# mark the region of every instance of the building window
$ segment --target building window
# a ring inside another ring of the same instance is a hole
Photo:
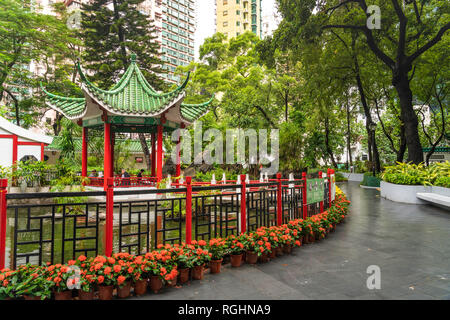
[[[227,5],[228,4],[228,0],[223,0],[223,5]]]
[[[224,12],[223,10],[223,16],[227,16],[228,13],[226,9]]]
[[[240,26],[240,21],[237,21],[236,24],[236,26]]]
[[[236,4],[240,4],[240,0],[236,0]]]
[[[223,27],[227,27],[228,26],[228,22],[226,21],[227,22],[223,22]]]
[[[236,15],[240,15],[240,10],[236,10]]]

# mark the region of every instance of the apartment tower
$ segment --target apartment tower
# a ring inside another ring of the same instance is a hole
[[[235,37],[245,32],[250,31],[257,35],[258,37],[262,38],[262,0],[216,0],[216,31],[225,34],[228,39]]]

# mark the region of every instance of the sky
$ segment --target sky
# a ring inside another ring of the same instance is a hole
[[[197,21],[197,25],[195,37],[195,56],[198,60],[198,53],[200,45],[204,42],[205,38],[209,37],[213,35],[215,31],[215,0],[197,0],[196,2],[197,6],[196,11]],[[275,9],[275,0],[263,0],[262,3],[263,16],[266,14],[271,14]]]

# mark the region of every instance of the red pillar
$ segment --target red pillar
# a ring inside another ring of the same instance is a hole
[[[241,228],[240,232],[245,234],[247,225],[246,212],[246,184],[245,179],[246,181],[246,176],[247,175],[243,174],[240,176],[241,180],[241,209],[240,224]]]
[[[155,133],[151,133],[151,141],[152,145],[151,158],[151,176],[154,177],[156,176],[156,137]]]
[[[87,169],[88,149],[88,128],[83,127],[82,136],[82,177],[87,177]]]
[[[280,226],[282,225],[283,217],[282,195],[282,188],[281,173],[277,173],[277,225]]]
[[[44,161],[44,150],[45,144],[43,143],[41,143],[41,161]]]
[[[320,208],[320,212],[321,214],[324,210],[324,204],[323,199],[322,202],[321,200],[319,204]],[[322,179],[322,171],[319,171],[318,175],[319,179]]]
[[[113,244],[113,223],[114,215],[113,217],[114,201],[114,192],[113,185],[114,181],[113,178],[106,179],[106,214],[105,229],[106,227],[105,236],[105,256],[112,256]]]
[[[185,228],[186,244],[191,244],[192,238],[192,184],[191,186],[192,181],[192,177],[188,176],[187,178],[186,176],[186,189],[187,187],[186,196],[186,215]]]
[[[306,172],[302,172],[303,186],[303,219],[306,219],[307,217],[307,185]]]
[[[6,237],[7,217],[7,204],[6,199],[8,180],[6,179],[0,179],[0,270],[5,268],[6,246]]]
[[[13,135],[13,146],[12,163],[14,164],[16,163],[18,159],[18,137],[15,135]]]
[[[162,179],[162,175],[163,155],[163,125],[159,124],[157,128],[157,169],[156,167],[157,173],[157,180],[158,184]]]
[[[111,158],[110,175],[113,179],[114,177],[114,155],[115,137],[115,133],[113,132],[111,132]]]
[[[111,167],[111,141],[110,128],[110,124],[105,122],[104,125],[104,188],[106,192],[107,186],[107,181],[109,177],[110,179]]]

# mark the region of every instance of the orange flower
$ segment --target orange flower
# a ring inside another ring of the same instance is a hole
[[[79,256],[78,260],[81,262],[85,261],[87,259],[86,256],[82,255],[80,256]]]
[[[117,279],[118,284],[120,285],[127,279],[123,276],[119,276]]]
[[[119,265],[115,265],[113,268],[114,272],[118,273],[119,272],[121,271],[121,266]]]
[[[97,280],[99,284],[102,284],[104,281],[104,276],[98,276]]]

